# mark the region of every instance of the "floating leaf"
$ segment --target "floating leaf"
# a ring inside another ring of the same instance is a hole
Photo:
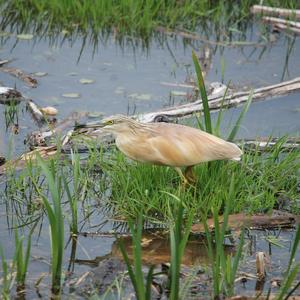
[[[78,81],[82,84],[91,84],[95,82],[95,80],[91,79],[83,78]]]
[[[32,74],[37,77],[42,77],[48,75],[48,73],[46,72],[36,72]]]
[[[173,90],[175,91],[171,91],[171,95],[176,96],[187,96],[187,93],[184,91],[179,91]]]
[[[133,93],[131,94],[127,97],[132,98],[138,100],[146,101],[151,100],[152,97],[151,94],[143,94]]]
[[[105,114],[102,112],[89,112],[88,115],[89,118],[99,118],[103,116]]]
[[[25,40],[30,40],[34,37],[33,34],[19,34],[16,36],[18,39]]]
[[[65,93],[61,95],[64,97],[67,98],[79,98],[82,96],[78,93]]]
[[[114,92],[116,93],[114,94],[124,94],[125,90],[124,87],[117,87]]]

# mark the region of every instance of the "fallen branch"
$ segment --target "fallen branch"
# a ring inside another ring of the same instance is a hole
[[[6,67],[0,67],[0,71],[11,74],[12,75],[16,77],[24,82],[29,86],[33,88],[35,88],[37,85],[37,80],[33,78],[27,74],[26,74],[21,70],[16,68]]]
[[[213,96],[208,96],[210,111],[218,111],[222,106],[227,108],[232,107],[238,106],[244,103],[248,100],[250,94],[253,93],[252,98],[252,102],[256,102],[264,99],[268,99],[272,97],[283,95],[299,90],[300,90],[300,76],[292,80],[283,82],[277,84],[268,86],[256,89],[252,91],[240,92],[235,93],[226,96],[223,103],[223,95],[217,97]],[[178,118],[188,116],[193,114],[202,112],[203,110],[202,100],[198,100],[194,102],[174,107],[167,108],[160,111],[139,115],[138,118],[141,122],[146,122],[144,123],[152,122],[159,116],[163,115],[172,118]]]
[[[262,17],[262,20],[269,23],[276,24],[281,24],[286,26],[290,28],[294,27],[300,29],[300,22],[297,22],[283,19],[274,17]]]
[[[296,10],[279,8],[266,6],[258,5],[254,5],[253,7],[252,5],[251,12],[254,14],[265,14],[275,16],[287,17],[300,19],[300,10]]]
[[[237,144],[244,147],[244,150],[249,151],[253,150],[257,151],[264,152],[272,151],[274,146],[280,143],[280,147],[282,151],[289,151],[293,150],[298,149],[300,148],[300,138],[289,138],[285,140],[282,140],[282,138],[259,138],[255,140],[244,140],[236,141]]]
[[[282,227],[289,228],[294,227],[296,223],[299,223],[299,218],[294,215],[290,213],[285,212],[276,210],[273,210],[272,215],[261,214],[253,215],[247,215],[243,213],[229,215],[228,222],[228,228],[234,230],[239,230],[244,227],[251,229],[284,228]],[[203,224],[193,224],[191,231],[193,233],[205,233],[205,228]],[[208,226],[210,230],[214,230],[214,222],[213,218],[207,219]],[[223,223],[223,219],[222,215],[219,219],[219,223],[221,224]]]
[[[7,162],[0,166],[0,175],[4,175],[7,171],[12,170],[18,171],[21,170],[27,165],[28,161],[32,161],[33,162],[36,160],[37,154],[43,158],[46,159],[56,154],[57,152],[56,146],[50,146],[46,147],[39,147],[32,151],[25,153],[18,158],[14,160],[7,161]]]
[[[291,27],[283,24],[277,23],[275,23],[274,26],[275,27],[279,30],[283,30],[289,33],[291,32],[295,34],[300,34],[300,29],[295,27]]]
[[[1,67],[6,64],[10,62],[10,60],[1,60],[0,63],[0,67]]]
[[[27,105],[33,116],[33,117],[39,125],[42,125],[45,121],[45,117],[41,110],[38,107],[32,100],[29,100],[27,103]]]

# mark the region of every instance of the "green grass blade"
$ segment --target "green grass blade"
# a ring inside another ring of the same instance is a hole
[[[201,68],[197,57],[194,51],[192,51],[192,57],[197,77],[197,82],[198,86],[201,96],[203,107],[205,123],[205,128],[208,133],[212,133],[212,126],[210,112],[207,94],[204,81],[202,74]]]
[[[214,130],[214,134],[218,136],[220,136],[220,128],[223,115],[223,111],[224,107],[223,107],[225,99],[227,95],[230,83],[230,80],[226,87],[226,89],[223,96],[221,103],[221,105],[220,109],[218,113],[218,116]]]
[[[249,96],[248,99],[241,112],[238,119],[235,124],[227,139],[229,141],[233,141],[240,127],[242,121],[245,115],[249,108],[252,101],[253,93],[253,91],[252,91]]]
[[[152,283],[154,268],[156,266],[152,265],[149,269],[147,276],[146,283],[146,290],[145,299],[147,300],[151,300],[151,291]]]

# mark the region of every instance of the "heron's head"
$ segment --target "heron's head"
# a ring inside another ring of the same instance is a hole
[[[139,126],[138,122],[130,118],[123,115],[116,115],[114,116],[108,117],[103,119],[101,123],[103,129],[112,133],[123,133],[131,131],[135,128]]]

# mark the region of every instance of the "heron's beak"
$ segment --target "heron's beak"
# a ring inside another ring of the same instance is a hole
[[[75,124],[75,129],[91,128],[101,128],[105,126],[107,124],[103,123],[90,123],[86,124]]]

